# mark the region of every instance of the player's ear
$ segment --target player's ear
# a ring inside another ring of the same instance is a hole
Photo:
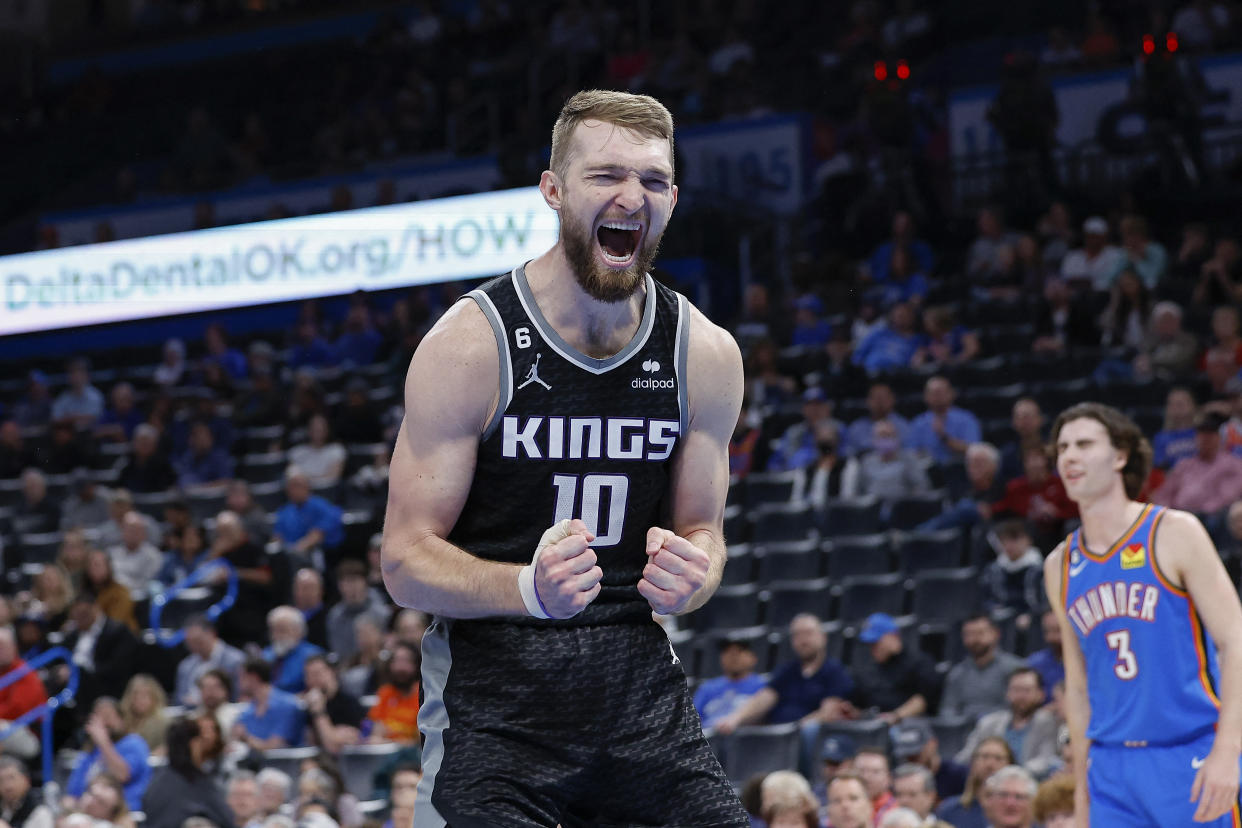
[[[563,195],[562,183],[558,175],[551,170],[545,170],[540,177],[539,187],[540,191],[549,207],[554,210],[559,211]]]
[[[1123,470],[1128,462],[1129,456],[1129,452],[1118,448],[1117,454],[1117,458],[1115,462],[1115,470],[1119,472]]]

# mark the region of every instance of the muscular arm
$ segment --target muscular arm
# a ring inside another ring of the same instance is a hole
[[[690,612],[702,606],[719,586],[726,558],[723,519],[729,481],[728,444],[740,410],[744,384],[741,357],[737,344],[727,332],[711,323],[697,309],[691,308],[686,378],[689,412],[688,429],[673,465],[670,483],[672,494],[672,531],[708,553],[710,560],[706,582],[692,596],[680,613]]]
[[[1079,826],[1088,826],[1088,807],[1086,770],[1089,745],[1085,734],[1090,716],[1090,707],[1087,693],[1085,664],[1077,636],[1070,624],[1061,597],[1063,555],[1067,553],[1063,542],[1047,558],[1044,565],[1045,588],[1048,600],[1060,627],[1066,676],[1065,681],[1065,711],[1070,733],[1075,787],[1076,819]]]
[[[444,540],[463,509],[474,471],[478,441],[488,417],[498,403],[499,353],[489,323],[472,300],[464,299],[451,308],[426,336],[413,357],[407,377],[405,393],[406,417],[399,431],[390,468],[390,483],[381,554],[383,576],[387,589],[397,604],[437,615],[460,618],[527,614],[518,587],[518,566],[482,560]]]

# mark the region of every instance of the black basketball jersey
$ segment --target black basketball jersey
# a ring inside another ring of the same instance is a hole
[[[688,420],[685,384],[689,306],[684,297],[646,277],[646,301],[635,337],[620,352],[604,360],[585,356],[564,341],[548,323],[535,302],[522,266],[469,293],[492,325],[500,356],[500,401],[480,440],[473,482],[462,511],[448,539],[478,557],[512,563],[529,563],[543,531],[563,518],[581,518],[596,536],[592,544],[603,572],[601,594],[582,612],[565,622],[529,621],[533,623],[594,624],[649,617],[650,607],[636,589],[646,562],[646,531],[653,526],[666,526],[665,498],[670,465]]]

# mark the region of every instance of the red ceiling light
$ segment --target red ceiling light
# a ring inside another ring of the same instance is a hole
[[[1165,43],[1167,51],[1171,53],[1176,52],[1179,47],[1179,42],[1176,33],[1172,32],[1168,32],[1166,35]]]
[[[1150,55],[1154,53],[1155,49],[1155,44],[1153,36],[1149,34],[1145,34],[1142,39],[1142,50],[1145,55]]]
[[[907,80],[910,76],[910,69],[907,62],[904,60],[900,60],[897,65],[896,72],[897,77],[902,80]]]
[[[883,61],[876,61],[874,65],[874,76],[877,81],[883,81],[887,78],[888,74],[886,63]]]

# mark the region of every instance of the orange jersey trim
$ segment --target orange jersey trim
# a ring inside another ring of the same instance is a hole
[[[1152,503],[1144,504],[1143,509],[1129,528],[1125,530],[1120,538],[1114,542],[1102,556],[1098,556],[1090,552],[1086,545],[1082,543],[1078,543],[1079,551],[1089,560],[1099,563],[1104,563],[1111,559],[1122,547],[1126,545],[1136,532],[1143,524],[1153,508]],[[1077,532],[1079,539],[1083,538],[1081,528]]]

